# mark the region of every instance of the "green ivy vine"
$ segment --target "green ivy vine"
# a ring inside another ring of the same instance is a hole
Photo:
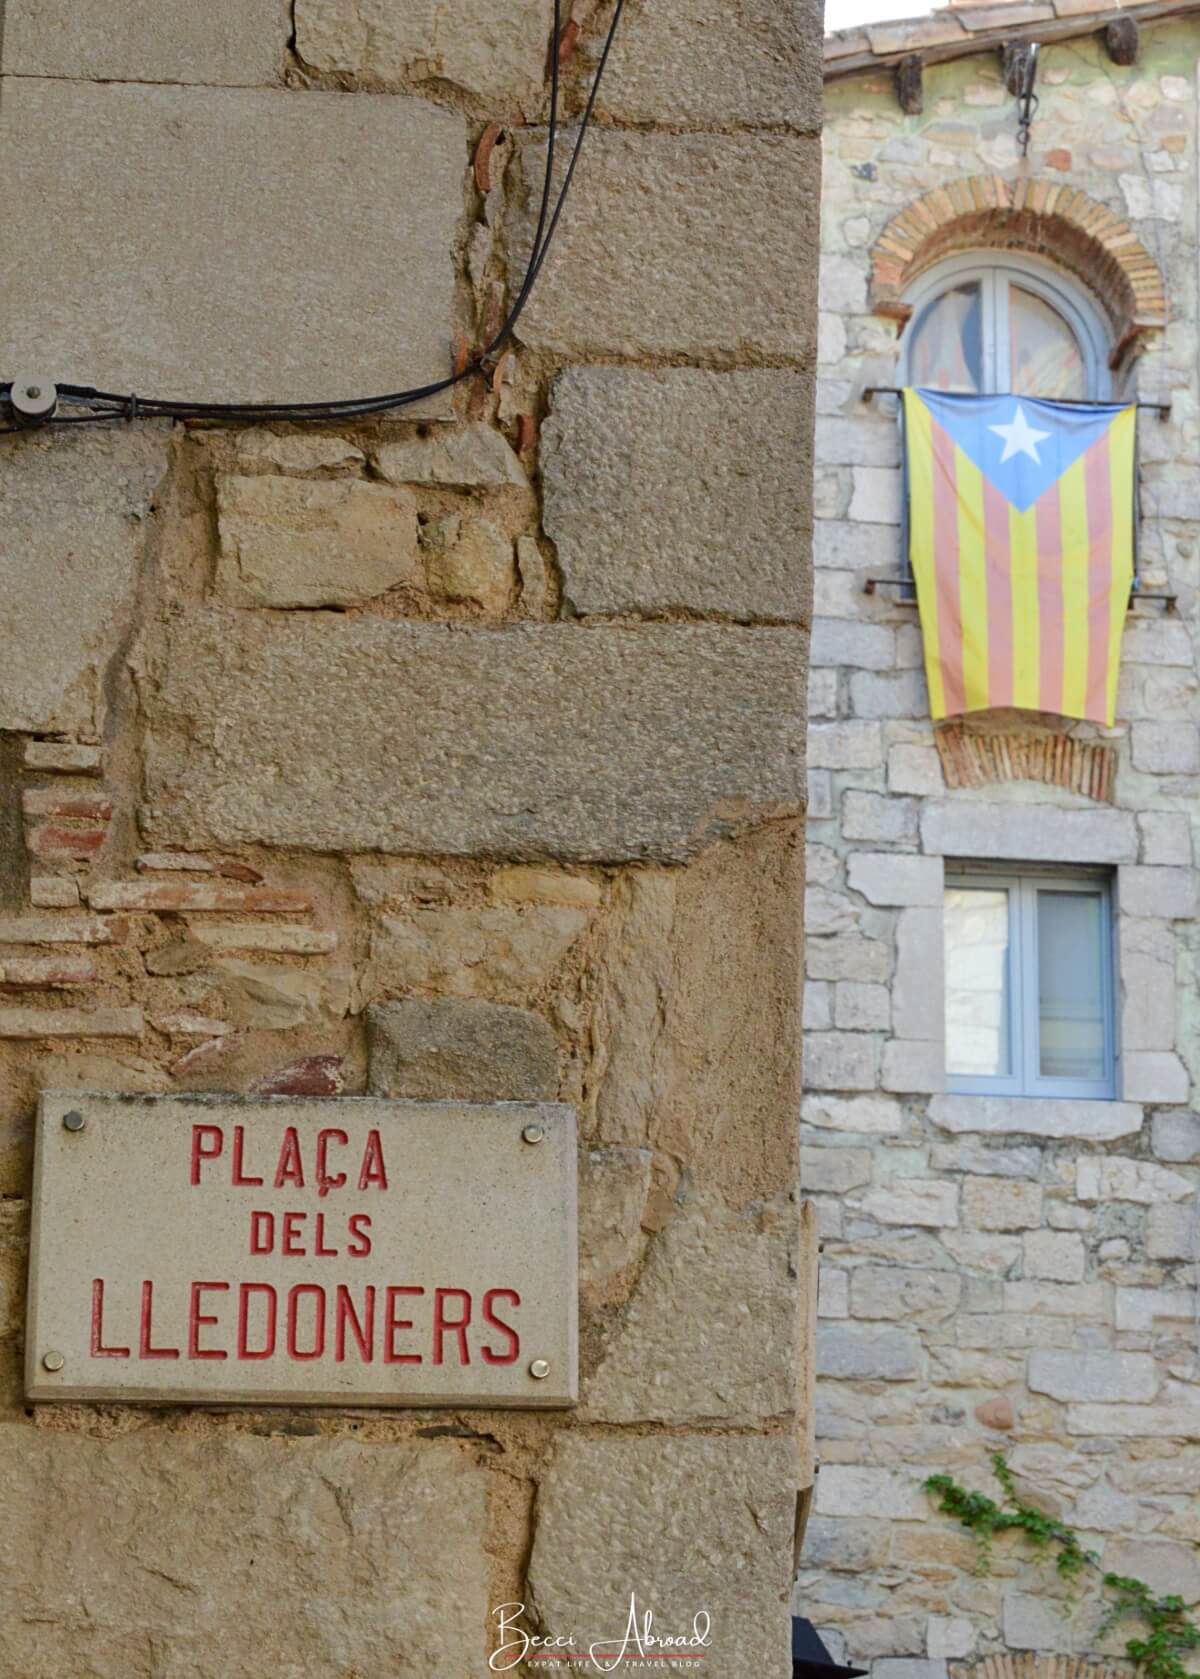
[[[988,1572],[996,1534],[1019,1530],[1036,1550],[1053,1553],[1055,1570],[1068,1584],[1077,1582],[1086,1571],[1096,1571],[1111,1601],[1100,1630],[1101,1636],[1122,1621],[1140,1620],[1146,1635],[1129,1638],[1124,1646],[1128,1658],[1140,1666],[1146,1679],[1189,1679],[1191,1670],[1185,1665],[1185,1655],[1200,1648],[1200,1627],[1191,1618],[1182,1598],[1174,1595],[1157,1596],[1144,1581],[1102,1570],[1098,1554],[1084,1547],[1074,1529],[1021,1500],[1004,1454],[995,1452],[989,1460],[1004,1497],[998,1502],[981,1493],[966,1490],[946,1474],[931,1475],[923,1484],[926,1491],[938,1498],[938,1510],[954,1518],[974,1536],[980,1573]]]

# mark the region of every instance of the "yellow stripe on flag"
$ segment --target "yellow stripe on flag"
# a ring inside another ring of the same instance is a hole
[[[1109,439],[1113,529],[1112,552],[1113,580],[1107,679],[1107,725],[1111,727],[1115,719],[1116,699],[1119,676],[1121,643],[1133,574],[1134,476],[1134,450],[1136,410],[1131,406],[1115,418],[1110,429]]]
[[[944,687],[939,653],[936,599],[933,480],[932,416],[915,391],[907,388],[904,392],[906,449],[908,458],[909,516],[909,558],[917,589],[923,639],[931,715],[935,720],[945,715]]]
[[[1086,491],[1085,463],[1082,456],[1069,467],[1059,480],[1061,523],[1062,583],[1064,621],[1063,648],[1063,714],[1074,717],[1086,716],[1089,643],[1089,530]]]
[[[1013,703],[1016,708],[1041,709],[1040,676],[1040,614],[1038,590],[1037,535],[1035,508],[1031,507],[1023,513],[1010,504],[1009,509],[1013,628]]]
[[[966,709],[970,711],[987,708],[989,699],[989,611],[985,565],[983,473],[959,447],[956,451],[956,473],[958,496],[959,581],[963,647],[963,681]]]

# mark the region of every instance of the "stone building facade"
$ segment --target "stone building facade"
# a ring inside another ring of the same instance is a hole
[[[1197,1199],[1200,1151],[1195,840],[1199,778],[1196,474],[1199,462],[1197,87],[1200,15],[1193,5],[1119,7],[1053,1],[965,8],[827,38],[810,772],[803,1172],[822,1215],[817,1495],[795,1599],[841,1652],[882,1679],[942,1679],[946,1672],[1013,1671],[995,1658],[1116,1655],[1133,1626],[1099,1637],[1099,1592],[1067,1590],[1014,1539],[998,1543],[990,1575],[978,1575],[970,1536],[938,1513],[920,1483],[937,1471],[996,1496],[987,1455],[1003,1450],[1025,1496],[1075,1525],[1106,1566],[1200,1601],[1200,1366],[1197,1362]],[[917,609],[900,592],[902,497],[896,399],[863,393],[906,383],[925,304],[943,287],[983,285],[992,276],[1080,300],[1103,338],[1091,393],[1170,406],[1139,411],[1140,591],[1127,619],[1114,728],[1019,711],[980,712],[935,728],[930,718]],[[1114,1080],[1103,1098],[967,1088],[947,1068],[947,965],[956,963],[954,886],[1029,878],[1089,881],[1112,905]],[[1031,41],[1040,45],[1028,156],[1019,147],[1017,102],[1005,76]]]
[[[35,429],[0,441],[0,1671],[24,1679],[261,1679],[261,1674],[474,1679],[487,1672],[498,1604],[526,1602],[530,1632],[585,1641],[622,1631],[632,1592],[664,1633],[712,1617],[711,1679],[784,1675],[798,1497],[811,1482],[808,1335],[816,1246],[798,1197],[803,768],[816,273],[795,261],[817,244],[821,76],[816,8],[629,1],[558,238],[507,354],[415,411],[316,426],[148,421]],[[530,251],[546,146],[550,0],[472,0],[437,8],[387,0],[177,0],[90,7],[8,0],[2,43],[3,372],[206,401],[342,398],[433,381],[495,333]],[[563,1100],[579,1114],[581,1400],[571,1411],[438,1411],[26,1405],[22,1380],[31,1147],[39,1091]],[[568,121],[576,122],[611,12],[577,3],[559,48]]]

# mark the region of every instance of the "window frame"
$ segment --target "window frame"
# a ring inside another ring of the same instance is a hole
[[[1117,1099],[1117,1033],[1114,893],[1112,875],[1105,871],[1072,870],[1064,873],[1037,866],[1004,870],[974,869],[960,863],[945,869],[944,892],[949,889],[1006,890],[1009,895],[1009,940],[1007,958],[1009,1053],[1010,1072],[1005,1075],[963,1075],[945,1071],[945,1088],[948,1093],[1034,1098],[1054,1097],[1112,1101]],[[1037,894],[1043,890],[1087,893],[1101,897],[1101,1004],[1104,1039],[1104,1075],[1098,1080],[1047,1077],[1040,1072],[1040,1043]],[[947,1025],[945,1060],[949,1059],[949,1030]],[[948,982],[944,982],[944,1007],[949,999]]]
[[[984,249],[948,258],[928,269],[909,290],[905,300],[913,308],[902,342],[900,386],[909,385],[910,353],[919,316],[942,294],[969,280],[981,285],[981,347],[984,387],[978,395],[1011,394],[1011,351],[1008,330],[1008,289],[1014,283],[1044,300],[1064,318],[1074,334],[1084,361],[1088,403],[1112,400],[1112,377],[1108,362],[1112,341],[1101,313],[1090,297],[1052,264],[1022,253],[996,253]]]

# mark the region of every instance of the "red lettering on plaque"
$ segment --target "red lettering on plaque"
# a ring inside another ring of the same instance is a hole
[[[200,1182],[201,1161],[209,1159],[215,1159],[222,1153],[224,1138],[220,1127],[209,1125],[193,1125],[192,1132],[191,1166],[190,1183],[197,1186]],[[204,1147],[205,1138],[211,1143],[215,1142],[215,1147]]]
[[[309,1284],[298,1284],[289,1289],[287,1311],[287,1355],[294,1360],[310,1360],[320,1358],[324,1352],[325,1340],[325,1289],[319,1285]],[[313,1344],[309,1350],[300,1350],[297,1338],[297,1329],[299,1302],[303,1296],[312,1296],[314,1303]]]
[[[274,1214],[263,1210],[254,1210],[250,1216],[250,1254],[255,1255],[270,1254],[274,1249]]]
[[[280,1188],[286,1183],[300,1188],[304,1187],[303,1168],[297,1131],[295,1127],[286,1127],[273,1187]]]
[[[193,1359],[226,1359],[228,1355],[225,1350],[199,1347],[200,1328],[219,1324],[219,1319],[216,1315],[205,1314],[200,1311],[201,1295],[204,1290],[227,1291],[230,1286],[227,1281],[213,1282],[193,1282],[190,1291],[188,1349],[188,1358]]]
[[[403,1296],[424,1296],[425,1288],[414,1286],[389,1286],[386,1291],[386,1315],[384,1357],[384,1363],[418,1364],[423,1362],[421,1354],[396,1352],[395,1336],[398,1331],[412,1329],[412,1321],[396,1317],[396,1305]]]
[[[339,1188],[346,1183],[346,1175],[343,1171],[335,1175],[330,1175],[327,1168],[327,1152],[330,1139],[335,1139],[343,1146],[347,1145],[349,1140],[347,1133],[339,1129],[323,1129],[318,1133],[316,1155],[316,1173],[319,1196],[323,1198],[330,1189]]]
[[[335,1362],[345,1362],[346,1330],[348,1325],[357,1344],[362,1362],[373,1363],[374,1325],[376,1290],[373,1284],[364,1288],[364,1309],[361,1319],[355,1311],[349,1289],[340,1283],[335,1290]]]
[[[94,1279],[92,1287],[91,1335],[91,1356],[96,1357],[108,1357],[127,1358],[131,1355],[128,1347],[104,1346],[103,1341],[103,1330],[104,1282],[100,1279]]]
[[[239,1359],[254,1360],[269,1358],[274,1354],[276,1343],[277,1295],[273,1285],[262,1283],[242,1283],[239,1290],[237,1355]],[[252,1294],[261,1294],[267,1301],[265,1347],[252,1349],[249,1344],[249,1303]]]
[[[373,1128],[368,1135],[358,1185],[360,1191],[372,1186],[384,1189],[388,1189],[388,1182],[379,1130]]]
[[[460,1365],[470,1365],[470,1356],[467,1341],[466,1330],[471,1321],[471,1295],[465,1290],[454,1288],[437,1288],[434,1292],[434,1311],[433,1332],[434,1340],[433,1363],[440,1366],[443,1362],[443,1342],[446,1334],[454,1334],[458,1339]],[[446,1315],[446,1304],[454,1296],[461,1302],[464,1315],[452,1319]]]
[[[142,1284],[139,1336],[139,1357],[143,1359],[162,1358],[177,1358],[181,1355],[177,1347],[154,1347],[152,1341],[153,1282],[145,1279]]]
[[[232,1183],[236,1186],[261,1186],[265,1180],[260,1176],[246,1176],[243,1170],[245,1137],[243,1125],[235,1125],[234,1130]]]
[[[520,1346],[519,1337],[514,1329],[495,1315],[493,1303],[499,1300],[505,1301],[517,1308],[521,1303],[519,1294],[515,1290],[503,1288],[489,1290],[483,1295],[482,1312],[484,1321],[491,1327],[500,1331],[508,1340],[508,1349],[501,1354],[485,1344],[480,1350],[484,1362],[490,1365],[506,1365],[514,1363],[519,1355]]]

